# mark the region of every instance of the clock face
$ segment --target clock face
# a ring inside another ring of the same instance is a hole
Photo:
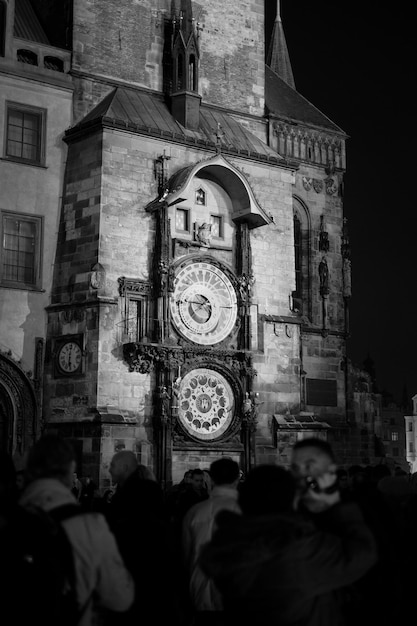
[[[214,265],[206,262],[195,262],[187,265],[180,270],[176,276],[174,283],[174,293],[171,299],[171,310],[172,318],[178,330],[185,338],[202,345],[210,345],[220,342],[230,334],[236,322],[237,316],[237,302],[236,293],[231,282],[224,272]]]
[[[68,341],[62,345],[58,353],[58,365],[61,371],[68,373],[72,373],[78,370],[81,366],[82,354],[81,348],[78,343],[72,341]]]
[[[207,368],[198,368],[186,374],[180,383],[178,417],[183,427],[188,433],[201,440],[211,440],[217,438],[225,432],[232,421],[234,409],[234,397],[232,389],[226,378],[214,370]]]

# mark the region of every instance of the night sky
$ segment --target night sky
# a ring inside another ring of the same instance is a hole
[[[414,252],[415,228],[417,224],[413,183],[417,182],[411,159],[415,111],[411,116],[412,90],[415,83],[414,49],[411,45],[411,16],[404,2],[383,7],[382,3],[369,0],[361,3],[333,0],[301,1],[281,0],[281,15],[297,90],[322,112],[347,133],[347,171],[344,182],[344,209],[348,222],[352,254],[352,297],[350,303],[350,338],[348,343],[349,357],[354,365],[361,367],[368,356],[373,360],[378,391],[393,395],[394,400],[401,402],[405,393],[409,401],[417,392],[417,306],[415,269],[417,264]],[[276,0],[267,0],[267,30],[272,30],[276,9]]]

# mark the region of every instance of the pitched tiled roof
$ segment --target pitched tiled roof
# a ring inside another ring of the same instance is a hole
[[[200,112],[200,125],[198,130],[189,130],[177,122],[171,114],[163,96],[157,92],[153,92],[121,87],[116,87],[80,121],[71,129],[67,132],[67,136],[100,121],[117,127],[161,137],[170,137],[175,140],[183,141],[192,145],[215,147],[220,144],[223,151],[228,151],[265,160],[278,161],[283,160],[277,153],[250,131],[243,126],[234,116],[222,110],[206,105],[201,105]]]
[[[270,67],[265,66],[265,91],[266,105],[269,112],[273,115],[283,119],[321,128],[331,131],[345,134],[343,130],[333,122],[306,99],[277,75]]]

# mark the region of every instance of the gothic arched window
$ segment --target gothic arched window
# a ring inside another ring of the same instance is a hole
[[[184,59],[183,55],[179,52],[177,59],[177,65],[176,86],[176,90],[180,90],[184,88]]]
[[[295,289],[292,294],[293,304],[293,310],[301,315],[311,317],[311,305],[310,266],[310,219],[308,211],[304,204],[298,199],[294,197],[293,214],[294,242],[294,259],[295,281]]]
[[[196,81],[196,58],[194,54],[191,54],[189,58],[188,73],[188,90],[192,91],[196,91],[197,90]]]

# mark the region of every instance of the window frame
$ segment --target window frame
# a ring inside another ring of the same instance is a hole
[[[216,239],[220,240],[224,240],[224,216],[219,214],[211,214],[210,217],[210,221],[213,225],[215,224],[215,220],[218,220],[219,230],[219,234],[217,235],[213,235],[213,238]]]
[[[36,107],[13,101],[5,101],[5,130],[4,135],[5,139],[4,144],[3,155],[6,160],[19,163],[36,166],[45,166],[46,152],[46,128],[47,110],[40,107]],[[8,154],[9,132],[9,116],[12,111],[34,115],[39,117],[39,143],[37,144],[39,152],[39,159],[30,159]]]
[[[190,208],[186,207],[176,207],[175,210],[175,230],[177,233],[190,235],[191,233],[191,212]],[[184,230],[177,227],[177,216],[181,214],[185,216],[185,219],[187,228]]]
[[[0,287],[37,291],[41,290],[42,278],[42,261],[43,239],[43,217],[41,216],[2,210],[0,210]],[[33,272],[34,276],[34,282],[30,283],[25,281],[17,281],[4,278],[4,259],[5,255],[4,240],[4,223],[6,218],[16,219],[22,222],[28,222],[35,224],[36,230],[34,238],[35,247]]]

